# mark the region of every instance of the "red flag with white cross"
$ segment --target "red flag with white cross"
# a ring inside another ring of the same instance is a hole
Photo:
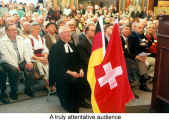
[[[119,26],[120,25],[116,24],[114,26],[112,35],[109,41],[105,56],[102,63],[100,65],[96,66],[95,67],[96,84],[94,89],[94,94],[96,101],[96,102],[101,113],[121,113],[125,112],[125,106],[130,100],[134,98],[133,95],[129,82],[128,77],[125,60],[123,53],[122,45],[120,37],[120,31]]]

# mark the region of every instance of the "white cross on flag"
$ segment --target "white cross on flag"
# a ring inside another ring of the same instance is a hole
[[[103,66],[103,67],[105,74],[104,76],[98,79],[98,81],[101,87],[102,87],[108,83],[110,87],[111,91],[114,87],[115,89],[118,85],[118,84],[116,80],[116,77],[120,76],[120,74],[121,76],[123,72],[121,66],[116,67],[113,69],[112,70],[112,66],[110,62],[104,65]]]

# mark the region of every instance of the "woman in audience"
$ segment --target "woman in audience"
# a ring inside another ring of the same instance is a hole
[[[155,33],[155,28],[153,24],[151,24],[147,29],[146,39],[148,40],[148,44],[149,48],[148,51],[153,54],[154,57],[156,54],[157,41],[157,37]]]
[[[45,80],[46,82],[46,88],[49,89],[48,84],[48,58],[47,60],[48,56],[48,48],[46,47],[46,43],[45,39],[40,36],[40,24],[35,22],[34,21],[31,25],[31,32],[32,34],[28,37],[30,38],[27,42],[29,49],[31,54],[32,60],[33,61],[35,66],[37,67],[37,73],[35,74],[36,78]]]

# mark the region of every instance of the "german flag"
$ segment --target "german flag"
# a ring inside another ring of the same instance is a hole
[[[103,25],[102,27],[102,31],[101,30],[101,25],[99,24],[103,24],[102,22],[102,18],[100,18],[98,24],[97,22],[96,30],[96,34],[93,41],[92,47],[92,51],[89,62],[88,68],[88,72],[87,77],[89,84],[91,88],[91,102],[93,110],[93,112],[98,113],[100,113],[100,110],[97,104],[94,93],[95,90],[96,80],[95,72],[94,67],[101,64],[104,58],[105,51],[105,47],[103,47],[105,43],[104,41],[104,44],[102,39],[104,36],[104,32],[101,32],[103,31]]]

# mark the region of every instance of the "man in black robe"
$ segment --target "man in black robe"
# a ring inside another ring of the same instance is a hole
[[[81,62],[79,53],[75,46],[69,43],[69,42],[71,39],[71,31],[69,27],[68,26],[64,26],[59,28],[59,33],[60,39],[57,44],[56,44],[51,48],[49,56],[49,86],[51,87],[56,84],[57,94],[60,100],[62,107],[69,112],[73,112],[75,113],[79,112],[79,110],[81,98],[80,92],[82,88],[82,79],[84,76],[83,68]]]

